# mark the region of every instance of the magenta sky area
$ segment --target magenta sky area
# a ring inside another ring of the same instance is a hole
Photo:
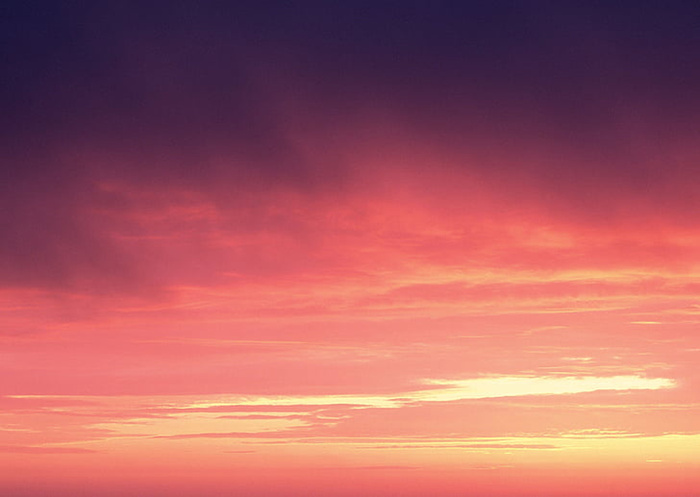
[[[700,495],[700,16],[697,2],[597,1],[9,1],[0,6],[0,493],[8,497],[138,496],[355,497],[690,497]]]

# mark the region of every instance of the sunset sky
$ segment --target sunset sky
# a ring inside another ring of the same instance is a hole
[[[688,497],[700,495],[700,11],[696,2],[552,1],[216,1],[5,1],[1,17],[0,167],[0,495],[10,497],[128,496],[375,497]]]

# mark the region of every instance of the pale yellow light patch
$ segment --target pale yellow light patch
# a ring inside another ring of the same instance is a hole
[[[551,443],[564,445],[577,450],[577,457],[582,460],[587,460],[595,464],[618,464],[622,461],[641,463],[654,462],[658,463],[693,464],[700,463],[697,449],[700,445],[700,435],[694,434],[672,434],[656,436],[643,436],[637,433],[637,436],[626,436],[615,435],[595,437],[584,440],[569,439],[568,443],[565,438],[553,438]]]
[[[316,405],[325,406],[344,404],[366,407],[388,408],[395,407],[399,407],[399,403],[386,396],[335,395],[325,395],[321,396],[309,395],[304,396],[269,396],[223,397],[216,401],[206,401],[193,403],[186,406],[188,408],[204,408],[219,407],[229,405],[264,406]]]
[[[622,437],[618,435],[608,437],[583,438],[563,436],[534,436],[524,437],[429,440],[387,440],[379,444],[371,442],[362,445],[369,447],[385,444],[397,448],[393,450],[372,451],[373,457],[413,464],[427,464],[458,468],[474,463],[487,464],[511,464],[522,467],[542,465],[552,467],[574,463],[582,466],[605,468],[621,466],[656,464],[691,465],[700,464],[700,459],[697,448],[700,444],[700,435],[688,435],[636,436]],[[539,445],[556,447],[548,449],[535,449]],[[460,450],[459,445],[467,446]],[[431,449],[425,450],[422,445]]]
[[[427,385],[444,386],[439,388],[400,393],[395,395],[373,396],[343,395],[305,396],[235,397],[222,398],[217,402],[200,402],[188,405],[191,408],[205,408],[235,404],[240,405],[272,406],[289,405],[323,405],[348,404],[360,407],[397,408],[412,402],[438,402],[531,395],[554,395],[582,393],[603,390],[652,390],[675,387],[675,381],[667,378],[647,378],[640,376],[629,375],[606,377],[505,377],[478,378],[463,380],[449,380],[427,379],[422,382]]]
[[[232,432],[249,433],[256,433],[282,430],[306,426],[302,421],[282,418],[276,419],[248,419],[242,418],[236,419],[222,418],[223,413],[187,413],[164,418],[133,420],[127,423],[104,423],[93,425],[93,427],[108,429],[115,433],[133,435],[168,436],[183,435],[195,433],[228,433]]]
[[[556,395],[581,393],[602,390],[639,390],[669,388],[675,386],[675,381],[665,378],[646,378],[639,376],[626,376],[600,377],[504,377],[482,378],[463,380],[424,380],[427,385],[443,385],[447,388],[421,392],[415,394],[415,400],[436,401],[451,401],[465,399],[490,398],[529,395]]]

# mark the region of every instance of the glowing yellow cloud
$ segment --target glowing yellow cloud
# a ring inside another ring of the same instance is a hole
[[[502,377],[482,378],[463,380],[425,380],[425,384],[445,386],[446,387],[429,391],[417,392],[414,396],[416,400],[431,401],[450,401],[457,400],[532,395],[549,395],[572,394],[604,390],[652,390],[675,387],[675,381],[665,378],[647,378],[633,375],[608,377]]]
[[[649,378],[633,375],[607,377],[540,377],[506,376],[491,377],[462,380],[447,380],[429,379],[423,380],[423,384],[443,387],[407,392],[396,395],[336,395],[314,396],[281,396],[230,398],[220,398],[218,402],[200,402],[187,406],[199,408],[228,405],[232,404],[261,406],[262,411],[266,405],[329,405],[340,404],[382,408],[395,408],[413,402],[438,402],[531,395],[553,395],[572,394],[606,390],[622,391],[627,390],[654,390],[676,387],[676,381],[666,378]]]

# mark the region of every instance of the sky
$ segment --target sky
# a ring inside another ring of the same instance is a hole
[[[511,1],[83,2],[6,1],[1,8],[0,177],[0,494],[15,497],[102,495],[297,497],[301,496],[690,497],[700,493],[700,137],[699,13],[695,2]]]

